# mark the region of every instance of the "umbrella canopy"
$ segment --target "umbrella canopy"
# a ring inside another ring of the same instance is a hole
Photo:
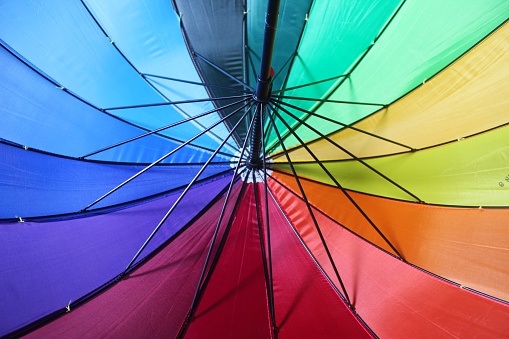
[[[231,337],[275,338],[402,337],[505,337],[509,332],[509,53],[508,1],[327,0],[213,1],[196,0],[116,1],[81,0],[47,1],[12,0],[0,2],[0,336],[66,337]]]

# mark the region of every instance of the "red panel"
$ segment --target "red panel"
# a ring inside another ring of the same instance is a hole
[[[159,253],[122,281],[90,301],[29,335],[34,338],[57,337],[79,338],[84,337],[106,337],[134,338],[175,337],[179,330],[189,309],[212,235],[222,206],[222,201],[218,201],[210,210]],[[230,211],[233,204],[229,204]]]
[[[344,283],[358,313],[377,335],[383,338],[399,338],[484,337],[497,338],[506,337],[509,332],[509,306],[461,288],[415,268],[382,251],[346,230],[333,221],[317,211],[315,215],[328,244]],[[332,278],[333,272],[304,203],[273,181],[272,188],[282,204],[285,211],[315,256]]]
[[[372,338],[369,333],[340,298],[309,255],[274,202],[269,197],[270,225],[272,248],[276,317],[280,338]]]
[[[186,338],[201,338],[205,336],[209,338],[270,338],[269,315],[265,282],[259,236],[254,195],[253,184],[250,184],[240,205],[220,258],[205,291],[186,334]]]

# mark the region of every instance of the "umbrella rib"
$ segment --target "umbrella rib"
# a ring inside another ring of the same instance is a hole
[[[347,101],[340,100],[326,99],[313,98],[297,96],[274,95],[273,95],[272,98],[283,99],[299,100],[304,101],[310,101],[322,103],[332,103],[343,104],[360,105],[371,106],[386,107],[386,104],[361,102]],[[347,76],[342,76],[345,77]]]
[[[107,38],[108,38],[115,49],[121,56],[131,67],[143,80],[149,86],[164,99],[169,102],[172,101],[164,94],[141,73],[119,48],[111,37],[110,37],[86,4],[84,0],[80,0],[81,4],[98,27]],[[189,114],[179,107],[174,107],[184,115],[189,117]],[[222,140],[222,138],[214,133],[210,132],[213,137],[217,140]],[[205,128],[205,126],[202,126],[198,121],[197,123],[201,128]],[[228,146],[234,149],[236,148],[228,144]]]
[[[246,94],[242,95],[222,97],[209,98],[195,99],[176,101],[165,102],[159,103],[153,103],[134,105],[122,106],[105,108],[101,110],[108,111],[128,109],[143,108],[150,107],[165,106],[183,104],[195,103],[212,101],[219,100],[225,100],[242,98],[246,98],[252,96],[252,94]]]
[[[237,162],[234,173],[219,216],[204,263],[193,298],[190,309],[183,324],[180,329],[178,337],[183,337],[193,315],[203,291],[202,286],[204,287],[208,279],[205,277],[207,269],[212,253],[212,251],[218,235],[221,223],[222,223],[233,185],[242,163],[247,146],[248,137],[246,137],[243,143],[241,153]],[[210,276],[213,269],[217,263],[217,259],[225,241],[233,219],[234,212],[232,212],[222,240],[213,260],[211,268],[209,270],[208,276]],[[241,190],[235,204],[234,211],[237,209],[247,181],[243,181]],[[248,132],[248,136],[254,125],[254,118],[253,116]]]
[[[314,0],[309,1],[309,5],[308,9],[306,13],[306,17],[304,21],[298,40],[293,53],[293,57],[289,66],[288,71],[283,82],[282,88],[284,89],[286,86],[288,82],[291,71],[295,61],[295,59],[298,55],[298,51],[301,44],[305,29],[307,25],[308,21],[308,17],[314,2]]]
[[[279,130],[276,125],[274,119],[270,113],[267,113],[268,116],[274,128],[276,134],[286,157],[290,166],[292,172],[304,200],[310,216],[316,229],[326,253],[329,260],[337,278],[349,306],[349,307],[353,307],[345,287],[339,273],[328,247],[314,214],[312,210],[311,205],[308,200],[302,185],[293,165],[290,158],[280,134]]]
[[[379,139],[408,149],[411,151],[416,151],[417,149],[411,147],[393,140],[383,137],[367,131],[363,130],[351,125],[342,123],[333,119],[326,117],[310,111],[288,103],[275,99],[274,100],[274,104],[279,103],[277,104],[287,106],[289,107],[324,120],[341,126],[345,128],[351,129],[360,133],[362,133]],[[337,131],[331,132],[336,133]]]
[[[0,41],[0,45],[8,52],[32,70],[48,81],[53,84],[60,89],[74,98],[85,104],[90,107],[108,116],[109,117],[139,129],[147,131],[148,130],[144,127],[134,123],[126,120],[120,117],[105,111],[104,109],[98,107],[82,98],[75,93],[64,87],[59,83],[54,80],[47,75],[43,73],[25,60],[21,58],[10,50],[4,43]],[[177,140],[165,135],[159,135],[166,139]]]
[[[269,274],[269,283],[270,285],[268,291],[271,295],[270,299],[271,301],[270,308],[273,330],[274,335],[277,336],[277,333],[274,296],[273,274],[272,263],[272,252],[270,230],[269,206],[268,201],[267,169],[266,159],[267,155],[265,149],[265,131],[264,124],[265,126],[264,116],[265,108],[260,115],[261,140],[262,158],[262,165],[264,186],[265,202],[266,233],[267,243],[267,254]]]
[[[292,90],[298,89],[314,85],[330,81],[339,79],[340,78],[348,76],[344,74],[342,75],[341,75],[325,79],[300,85],[292,87],[281,89],[282,90],[273,91],[272,94],[277,94]]]
[[[102,152],[111,149],[145,137],[179,125],[211,114],[223,109],[239,104],[247,100],[249,100],[246,98],[235,102],[194,116],[162,127],[149,131],[143,134],[123,141],[87,154],[79,158],[83,159]],[[196,145],[192,145],[209,151],[214,151],[209,149],[202,146]]]
[[[222,143],[210,157],[187,186],[162,219],[144,243],[124,270],[124,274],[127,272],[155,235],[171,214],[183,199],[183,198],[205,170],[217,153],[224,145],[226,142],[232,135],[235,130],[240,124],[240,123],[247,114],[246,112],[230,132],[226,139],[224,139]]]
[[[303,146],[306,150],[315,160],[322,169],[327,175],[342,192],[355,207],[382,238],[398,256],[404,260],[404,259],[400,253],[395,247],[381,231],[371,219],[365,212],[357,203],[346,190],[330,172],[321,162],[316,156],[295,132],[291,130],[294,135]],[[282,118],[276,111],[277,110],[273,109],[275,115],[289,128],[288,124]],[[296,175],[295,170],[288,157],[287,157],[293,173]]]
[[[271,82],[272,84],[278,78],[286,67],[286,66],[290,64],[291,60],[296,56],[296,51],[289,56],[287,60],[276,74],[272,77]],[[276,92],[271,92],[274,93]],[[278,90],[277,92],[279,92]]]
[[[260,206],[261,202],[259,201],[260,197],[258,190],[255,171],[252,171],[251,173],[254,186],[254,192],[256,208],[256,212],[258,228],[260,245],[265,282],[269,306],[271,327],[272,332],[273,336],[277,339],[277,329],[275,320],[274,303],[273,297],[274,297],[272,289],[273,287],[272,281],[272,277],[269,273],[269,268],[267,260],[267,253],[265,247],[264,241],[264,237],[262,225],[261,208]]]
[[[156,78],[178,82],[196,85],[211,88],[218,88],[232,91],[244,93],[248,93],[248,91],[224,86],[209,84],[198,82],[169,77],[165,76],[158,75],[145,73],[142,73],[142,76],[147,77]]]
[[[167,158],[190,143],[194,140],[208,132],[208,131],[221,123],[228,118],[241,110],[252,103],[249,102],[237,109],[220,120],[216,122],[207,129],[199,133],[187,141],[166,154],[155,161],[120,184],[84,208],[81,212],[85,211],[102,200],[122,187],[139,176]],[[221,144],[218,150],[225,144],[229,137],[227,137]],[[231,130],[229,135],[232,134]]]
[[[239,194],[237,197],[233,210],[230,216],[224,232],[206,276],[205,275],[208,262],[210,259],[214,243],[212,241],[209,247],[209,251],[207,254],[206,261],[201,274],[199,283],[197,286],[190,309],[178,333],[177,338],[183,338],[190,324],[193,315],[195,311],[207,285],[210,280],[212,273],[216,267],[233,223],[234,216],[240,204],[241,199],[244,195],[247,185],[247,181],[243,181]],[[220,221],[215,230],[215,234],[219,231]],[[225,211],[227,199],[225,201],[221,215],[223,215],[223,209]],[[222,218],[220,218],[221,222]]]
[[[229,73],[220,67],[214,64],[214,63],[198,53],[194,51],[193,54],[200,59],[213,68],[217,70],[229,78],[233,80],[245,88],[251,91],[255,90],[253,88]]]
[[[253,74],[253,76],[256,80],[257,74],[256,67],[253,60],[253,56],[254,52],[249,48],[248,49],[248,57],[249,63],[251,67],[251,70]]]
[[[271,189],[269,193],[273,202],[274,202],[281,214],[284,218],[290,228],[298,240],[310,257],[313,262],[324,277],[328,282],[333,290],[336,292],[340,299],[348,305],[347,300],[343,296],[340,291],[330,278],[309,248],[295,227],[289,219],[279,202],[274,195]],[[356,311],[353,307],[351,310],[355,316],[366,328],[373,336],[374,338],[378,338],[374,332]],[[303,200],[301,197],[297,195],[291,190],[286,186],[271,176],[271,180],[273,180],[282,187],[290,192],[300,199]]]
[[[305,126],[326,140],[337,148],[344,152],[363,165],[387,181],[415,199],[420,203],[424,202],[414,194],[409,191],[373,167],[363,160],[357,157],[352,153],[337,143],[332,140],[328,137],[304,121],[301,120],[287,110],[276,103],[273,103],[285,113],[296,120],[301,122]],[[321,162],[314,154],[298,135],[278,113],[273,109],[275,113],[278,117],[288,129],[298,140],[302,147],[304,147],[320,166],[324,166]]]
[[[350,76],[366,56],[372,48],[380,38],[389,26],[401,9],[406,0],[402,0],[400,4],[396,10],[375,38],[372,44],[369,45],[361,56],[353,66],[349,70],[343,78],[330,90],[328,92],[324,99],[326,100],[330,98],[337,90]],[[314,111],[318,110],[325,102],[319,102],[314,109]],[[283,138],[283,142],[291,134],[287,133]],[[307,120],[309,118],[309,114],[308,116],[304,117],[303,120]],[[296,124],[295,129],[300,126]],[[385,105],[381,105],[379,106],[385,107]]]

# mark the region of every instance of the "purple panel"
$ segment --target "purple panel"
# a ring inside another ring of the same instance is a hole
[[[130,208],[106,214],[77,219],[38,223],[34,222],[0,224],[0,325],[0,336],[13,331],[67,305],[70,300],[75,300],[115,277],[124,270],[126,266],[180,194],[176,194]],[[201,211],[231,181],[231,175],[192,189],[181,202],[144,252],[151,251],[171,237]]]

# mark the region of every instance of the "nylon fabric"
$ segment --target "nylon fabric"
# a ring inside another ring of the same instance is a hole
[[[317,211],[315,215],[340,274],[356,310],[378,337],[387,338],[432,337],[436,338],[457,337],[504,337],[509,330],[509,324],[506,320],[509,315],[509,305],[497,302],[464,289],[419,270],[380,250],[345,229]],[[322,245],[304,203],[286,194],[281,194],[286,190],[272,181],[271,187],[287,215],[313,254],[332,280],[338,284]]]
[[[0,48],[0,60],[3,66],[0,75],[1,84],[0,89],[2,124],[0,124],[0,131],[2,138],[28,147],[68,156],[79,157],[143,134],[147,131],[118,120],[84,103],[61,90],[21,62],[4,48]],[[156,135],[151,135],[92,156],[91,159],[114,161],[137,162],[150,162],[154,161],[179,144]],[[186,146],[165,162],[203,161],[211,154],[190,146]]]
[[[504,87],[509,74],[509,24],[506,23],[485,40],[464,55],[450,66],[403,98],[354,125],[354,127],[417,149],[431,146],[472,135],[507,123],[506,113],[509,109],[509,98]],[[339,144],[358,157],[367,157],[407,151],[408,149],[347,128],[330,136],[330,139]],[[309,144],[310,150],[322,160],[352,158],[324,139]],[[303,147],[291,151],[292,159],[303,161],[313,159]]]
[[[406,1],[385,31],[376,42],[362,61],[345,82],[331,94],[330,99],[369,103],[388,104],[399,98],[437,73],[482,39],[509,17],[509,4],[503,0],[486,3],[474,1],[461,4],[461,15],[458,15],[458,3],[453,0],[446,1]],[[330,117],[347,124],[355,122],[374,112],[380,108],[375,106],[347,105],[326,103],[317,108],[316,113]],[[298,51],[304,60],[321,50],[327,50],[331,59],[330,63],[321,63],[318,67],[325,70],[338,69],[335,53],[331,55],[329,45],[322,49],[317,49],[324,37],[310,40],[309,45],[313,50],[308,52],[302,48]],[[315,126],[320,126],[320,131],[326,134],[337,130],[339,126],[309,117],[308,122]],[[325,93],[313,92],[312,87],[295,90],[295,95],[314,98],[322,98]],[[339,27],[333,23],[323,26],[323,19],[337,20],[335,16],[326,16],[316,24],[320,27],[327,27],[324,31],[330,36],[329,28]],[[303,127],[296,130],[305,141],[317,137]],[[355,56],[354,61],[369,47],[373,40],[369,40]],[[299,144],[295,138],[291,137],[287,139],[287,147]],[[305,108],[313,109],[312,105],[319,105],[311,101],[299,104]],[[373,15],[363,18],[367,21],[379,16],[378,12],[374,10]],[[316,67],[308,69],[311,74],[316,74],[320,71]],[[329,71],[327,75],[315,80],[326,79],[332,75]],[[331,84],[327,89],[333,88]]]
[[[89,302],[32,333],[28,337],[66,336],[71,337],[99,337],[104,336],[127,337],[176,337],[190,306],[199,277],[222,206],[223,198],[214,204],[209,210],[145,264],[117,284]],[[233,198],[238,194],[238,186],[234,189]],[[231,212],[233,204],[229,204],[227,212]]]
[[[190,81],[201,82],[193,63],[191,60],[181,33],[179,19],[172,7],[170,1],[161,0],[148,2],[130,2],[118,3],[89,0],[85,2],[101,25],[128,59],[143,73],[165,76]],[[197,103],[180,105],[174,107],[150,108],[150,114],[144,114],[144,109],[139,109],[134,112],[115,112],[130,121],[136,122],[148,128],[155,128],[167,125],[177,119],[182,119],[187,116],[193,116],[214,109],[212,102]],[[147,76],[148,81],[172,101],[188,100],[208,97],[206,89],[202,86],[173,81],[168,81]],[[218,145],[228,135],[228,131],[222,123],[212,131],[215,135],[208,132],[199,144],[209,146]],[[201,131],[219,120],[219,115],[215,113],[198,119],[192,123]],[[189,125],[186,129],[171,130],[171,136],[178,132],[187,133],[187,137],[183,136],[184,141],[196,134]]]
[[[272,59],[272,66],[275,71],[275,76],[272,80],[272,91],[281,89],[289,73],[292,63],[293,55],[297,50],[301,34],[306,24],[312,0],[300,0],[294,1],[282,0],[280,6],[276,38],[274,44],[274,51]],[[267,9],[267,3],[263,1],[247,1],[247,33],[250,59],[254,65],[259,65],[261,56],[265,26],[265,17]],[[259,69],[257,68],[253,69],[248,66],[247,69],[249,73],[249,84],[255,88]]]
[[[292,87],[326,79],[345,74],[352,65],[373,41],[400,2],[400,0],[360,2],[355,0],[339,1],[314,0],[298,50],[298,56],[293,63],[286,87]],[[341,79],[333,82],[328,82],[285,92],[284,95],[294,95],[315,98],[322,98]],[[311,109],[315,103],[311,101],[296,101],[290,100],[291,103],[305,109]],[[273,132],[269,136],[268,146],[277,142],[277,135]],[[290,137],[288,145],[293,145],[297,142]],[[282,123],[276,124],[280,130],[285,129]],[[328,53],[323,53],[324,49]],[[297,115],[302,116],[302,112]]]
[[[23,149],[9,145],[0,142],[0,190],[2,194],[0,198],[0,218],[21,218],[78,212],[135,174],[144,169],[145,165],[126,165],[99,163],[69,159]],[[147,197],[181,187],[185,187],[199,171],[202,165],[178,165],[173,166],[155,166],[92,207],[97,208],[119,204]],[[229,165],[210,165],[200,177],[202,181],[210,177],[229,170]]]
[[[237,81],[247,82],[244,75],[244,31],[245,9],[242,0],[218,0],[214,1],[188,0],[172,0],[180,18],[191,51],[196,52],[216,66],[225,71],[235,79],[230,78],[207,63],[200,58],[194,56],[194,61],[204,82],[213,85],[217,85],[242,91],[246,89]],[[208,88],[211,97],[224,97],[240,94],[229,89],[215,88]],[[239,126],[235,133],[239,146],[246,135],[248,127],[247,123]],[[227,119],[227,127],[232,128],[239,119],[238,115]],[[218,107],[231,103],[231,100],[217,100],[213,103]],[[221,116],[225,116],[233,110],[229,108],[220,111]]]
[[[507,206],[509,199],[509,185],[505,184],[505,178],[509,172],[509,165],[507,161],[509,150],[506,140],[509,140],[509,127],[507,126],[477,136],[438,147],[412,153],[366,159],[365,162],[397,183],[427,203],[466,206]],[[411,201],[415,199],[356,160],[347,160],[323,163],[329,171],[343,187],[353,190],[381,196]],[[299,175],[333,185],[335,185],[319,165],[314,163],[294,163],[294,167]],[[274,163],[277,168],[290,171],[289,166],[283,163]]]
[[[111,36],[111,42],[103,33],[79,0],[73,0],[49,6],[22,0],[2,3],[0,14],[0,30],[4,41],[33,64],[65,87],[96,106],[103,109],[122,106],[161,103],[166,100],[153,89],[121,55],[112,44],[117,37]],[[185,45],[181,37],[178,22],[169,4],[157,6],[144,6],[140,3],[142,9],[130,7],[128,11],[129,15],[125,16],[124,12],[115,14],[126,19],[136,17],[134,21],[151,28],[131,35],[131,41],[146,39],[151,34],[149,41],[168,40],[169,34],[175,39],[168,49],[173,49],[173,57],[186,54]],[[165,109],[166,115],[158,115],[153,119],[150,108],[143,112],[144,120],[137,117],[130,122],[139,122],[145,128],[161,127],[174,120],[180,120],[187,117],[168,105]],[[164,93],[173,93],[172,97],[176,99],[175,93],[188,90],[175,83],[170,90],[165,86],[161,88]],[[122,20],[116,19],[112,4],[109,9],[103,8],[98,10],[112,15],[106,22],[122,24]],[[204,103],[191,110],[189,105],[185,105],[192,115],[211,109],[212,105]],[[150,24],[146,11],[150,12],[150,17],[157,18],[166,13],[167,18],[174,18],[170,23],[167,19]],[[168,55],[168,50],[162,52],[152,45],[150,52]],[[227,130],[222,126],[215,131],[223,136],[227,136]],[[190,67],[190,61],[181,62],[182,69]],[[134,61],[138,61],[137,56],[128,49],[128,57],[133,56]],[[130,113],[118,115],[127,119],[133,118]],[[188,124],[189,133],[196,130],[196,126]],[[146,72],[146,68],[140,63],[138,67],[141,72]],[[218,145],[219,137],[207,143]],[[139,43],[137,50],[146,50],[141,48]],[[110,111],[115,116],[118,111]],[[158,124],[161,120],[165,120],[162,125]],[[122,6],[116,4],[118,11]],[[118,38],[124,42],[123,35]],[[78,65],[74,60],[81,60]],[[165,29],[160,28],[164,24]]]
[[[509,270],[506,264],[508,260],[509,238],[506,231],[506,222],[509,218],[509,209],[451,208],[410,203],[375,197],[349,191],[350,195],[377,227],[397,249],[407,261],[433,273],[492,296],[509,301]],[[389,252],[396,254],[376,231],[338,188],[308,181],[300,180],[309,202],[326,215],[358,235]],[[294,178],[276,173],[275,177],[294,192],[300,192]]]
[[[186,338],[201,338],[205,332],[209,337],[222,338],[270,338],[269,314],[257,221],[253,186],[251,183],[245,192],[232,225],[217,265],[214,269],[186,333]]]
[[[170,207],[180,194],[178,192],[173,195],[134,207],[106,214],[77,219],[43,222],[7,223],[0,226],[0,273],[0,297],[2,301],[0,308],[0,335],[4,335],[68,305],[70,300],[74,301],[112,279],[122,272]],[[141,254],[137,261],[142,259],[175,234],[205,207],[229,182],[232,177],[227,177],[193,189],[185,197],[153,239]],[[87,314],[84,319],[80,319],[81,325],[72,324],[68,330],[88,332],[99,318],[91,317]],[[121,307],[105,307],[103,311],[114,318]],[[186,269],[186,259],[171,269]],[[135,295],[119,293],[128,302]],[[143,272],[150,272],[159,266],[149,266]],[[54,329],[50,326],[50,331],[64,331],[65,326]],[[161,283],[157,280],[152,280],[155,287]],[[112,319],[105,316],[104,321],[111,326],[106,319]],[[65,325],[67,317],[63,317]],[[193,253],[192,245],[189,250]]]
[[[372,337],[339,296],[318,268],[298,239],[285,218],[273,200],[269,196],[270,235],[271,233],[274,282],[274,295],[276,314],[276,318],[279,328],[278,337],[283,338],[367,338]],[[260,184],[259,192],[263,192],[265,188]]]

